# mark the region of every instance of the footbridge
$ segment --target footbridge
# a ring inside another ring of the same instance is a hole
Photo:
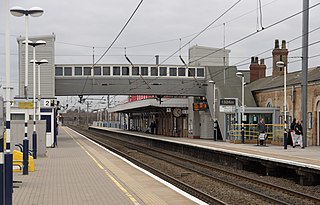
[[[190,67],[175,65],[158,66],[156,65],[109,65],[84,65],[56,64],[55,67],[55,96],[62,96],[85,95],[139,95],[144,94],[149,95],[196,96],[206,96],[207,76],[206,67]]]

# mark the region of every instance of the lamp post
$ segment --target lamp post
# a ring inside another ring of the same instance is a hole
[[[285,108],[287,108],[286,104],[287,106],[286,93],[286,72],[287,74],[286,68],[287,70],[285,63],[282,61],[278,61],[277,63],[276,61],[276,66],[280,68],[283,68],[284,74],[284,102],[283,106],[284,112],[284,149],[287,149],[287,109]]]
[[[33,127],[32,142],[33,155],[34,159],[37,159],[37,141],[36,124],[36,108],[38,104],[38,106],[41,104],[36,103],[36,72],[35,65],[38,61],[35,60],[35,47],[39,45],[45,45],[45,41],[42,41],[40,40],[34,43],[32,42],[28,44],[33,46],[33,60],[30,61],[30,63],[33,63],[33,105],[34,103],[33,110]],[[39,71],[39,68],[38,69]],[[40,112],[39,113],[40,115]]]
[[[0,205],[12,205],[13,180],[13,174],[12,170],[13,158],[10,145],[11,145],[11,135],[10,124],[11,118],[10,113],[11,115],[11,109],[10,105],[11,97],[10,72],[10,28],[9,15],[10,17],[9,10],[9,0],[6,0],[4,8],[6,22],[5,33],[5,40],[6,74],[5,100],[6,108],[6,150],[4,153],[4,144],[3,137],[0,141],[0,199]]]
[[[40,105],[41,99],[41,91],[40,93],[41,89],[40,91],[41,87],[41,81],[40,83],[41,76],[40,72],[41,72],[40,66],[43,64],[47,64],[49,62],[45,59],[43,59],[39,61],[34,62],[38,65],[38,70],[37,68],[38,72],[38,105],[37,103],[38,107],[38,120],[41,120],[40,112],[41,108],[40,110],[41,106]]]
[[[241,98],[242,102],[241,100],[242,107],[241,114],[241,141],[243,145],[244,143],[244,111],[245,107],[244,102],[244,84],[245,86],[244,78],[244,74],[240,72],[237,72],[236,75],[237,77],[241,78],[242,84],[242,100]]]
[[[28,16],[30,15],[33,17],[38,17],[42,15],[44,10],[38,7],[33,7],[29,9],[28,10],[20,7],[11,7],[10,11],[13,16],[20,17],[25,16],[25,79],[24,92],[26,100],[28,99],[27,91],[28,83],[28,42],[29,44],[28,35]],[[25,117],[25,134],[23,142],[23,175],[28,175],[28,158],[29,146],[29,142],[27,134],[27,117]]]
[[[213,101],[214,101],[213,105],[214,119],[213,118],[214,124],[214,133],[213,138],[215,142],[217,139],[217,126],[216,111],[216,86],[215,81],[211,80],[210,79],[209,83],[213,84]]]

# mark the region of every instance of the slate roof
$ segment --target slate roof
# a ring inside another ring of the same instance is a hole
[[[284,77],[282,74],[281,76],[277,76],[275,77],[269,76],[265,78],[259,79],[255,81],[250,83],[247,85],[251,92],[255,92],[260,91],[274,89],[285,86],[284,85]],[[295,71],[297,72],[288,73],[286,77],[287,77],[287,86],[300,85],[302,81],[302,71]],[[320,81],[320,65],[319,67],[309,68],[308,71],[308,83]]]

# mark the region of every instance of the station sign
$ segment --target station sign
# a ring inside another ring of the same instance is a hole
[[[51,107],[51,100],[49,99],[45,99],[44,101],[44,105],[42,106],[47,107]]]
[[[220,105],[228,105],[233,106],[231,105],[236,106],[236,99],[227,98],[225,99],[220,99]]]
[[[32,102],[18,102],[18,108],[23,109],[33,109],[34,105],[34,103]]]
[[[236,111],[237,103],[237,99],[233,98],[226,98],[224,99],[220,99],[220,104],[219,111],[225,113],[235,113]]]

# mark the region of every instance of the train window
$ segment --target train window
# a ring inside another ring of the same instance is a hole
[[[63,76],[63,68],[61,67],[55,67],[55,75],[58,76]]]
[[[113,75],[115,76],[116,75],[120,75],[120,67],[118,66],[113,66]]]
[[[101,74],[101,67],[99,66],[95,67],[94,68],[94,75],[96,75],[100,76]]]
[[[141,75],[146,76],[148,75],[148,67],[141,67]]]
[[[194,77],[195,75],[195,68],[188,68],[188,77]]]
[[[132,75],[139,75],[139,67],[132,67]]]
[[[151,67],[151,76],[158,76],[158,68],[156,67]]]
[[[72,76],[72,67],[64,67],[64,76]]]
[[[129,67],[122,67],[122,75],[129,75]]]
[[[160,67],[160,76],[167,76],[167,67]]]
[[[91,75],[91,67],[84,67],[84,75]]]
[[[204,68],[197,68],[197,77],[204,77]]]
[[[181,67],[179,68],[178,69],[178,76],[186,76],[186,68]]]
[[[169,75],[172,76],[177,76],[177,68],[170,67],[169,70]]]
[[[82,67],[75,67],[75,75],[78,76],[82,76]]]
[[[110,67],[108,67],[104,66],[103,69],[103,75],[110,75]]]

